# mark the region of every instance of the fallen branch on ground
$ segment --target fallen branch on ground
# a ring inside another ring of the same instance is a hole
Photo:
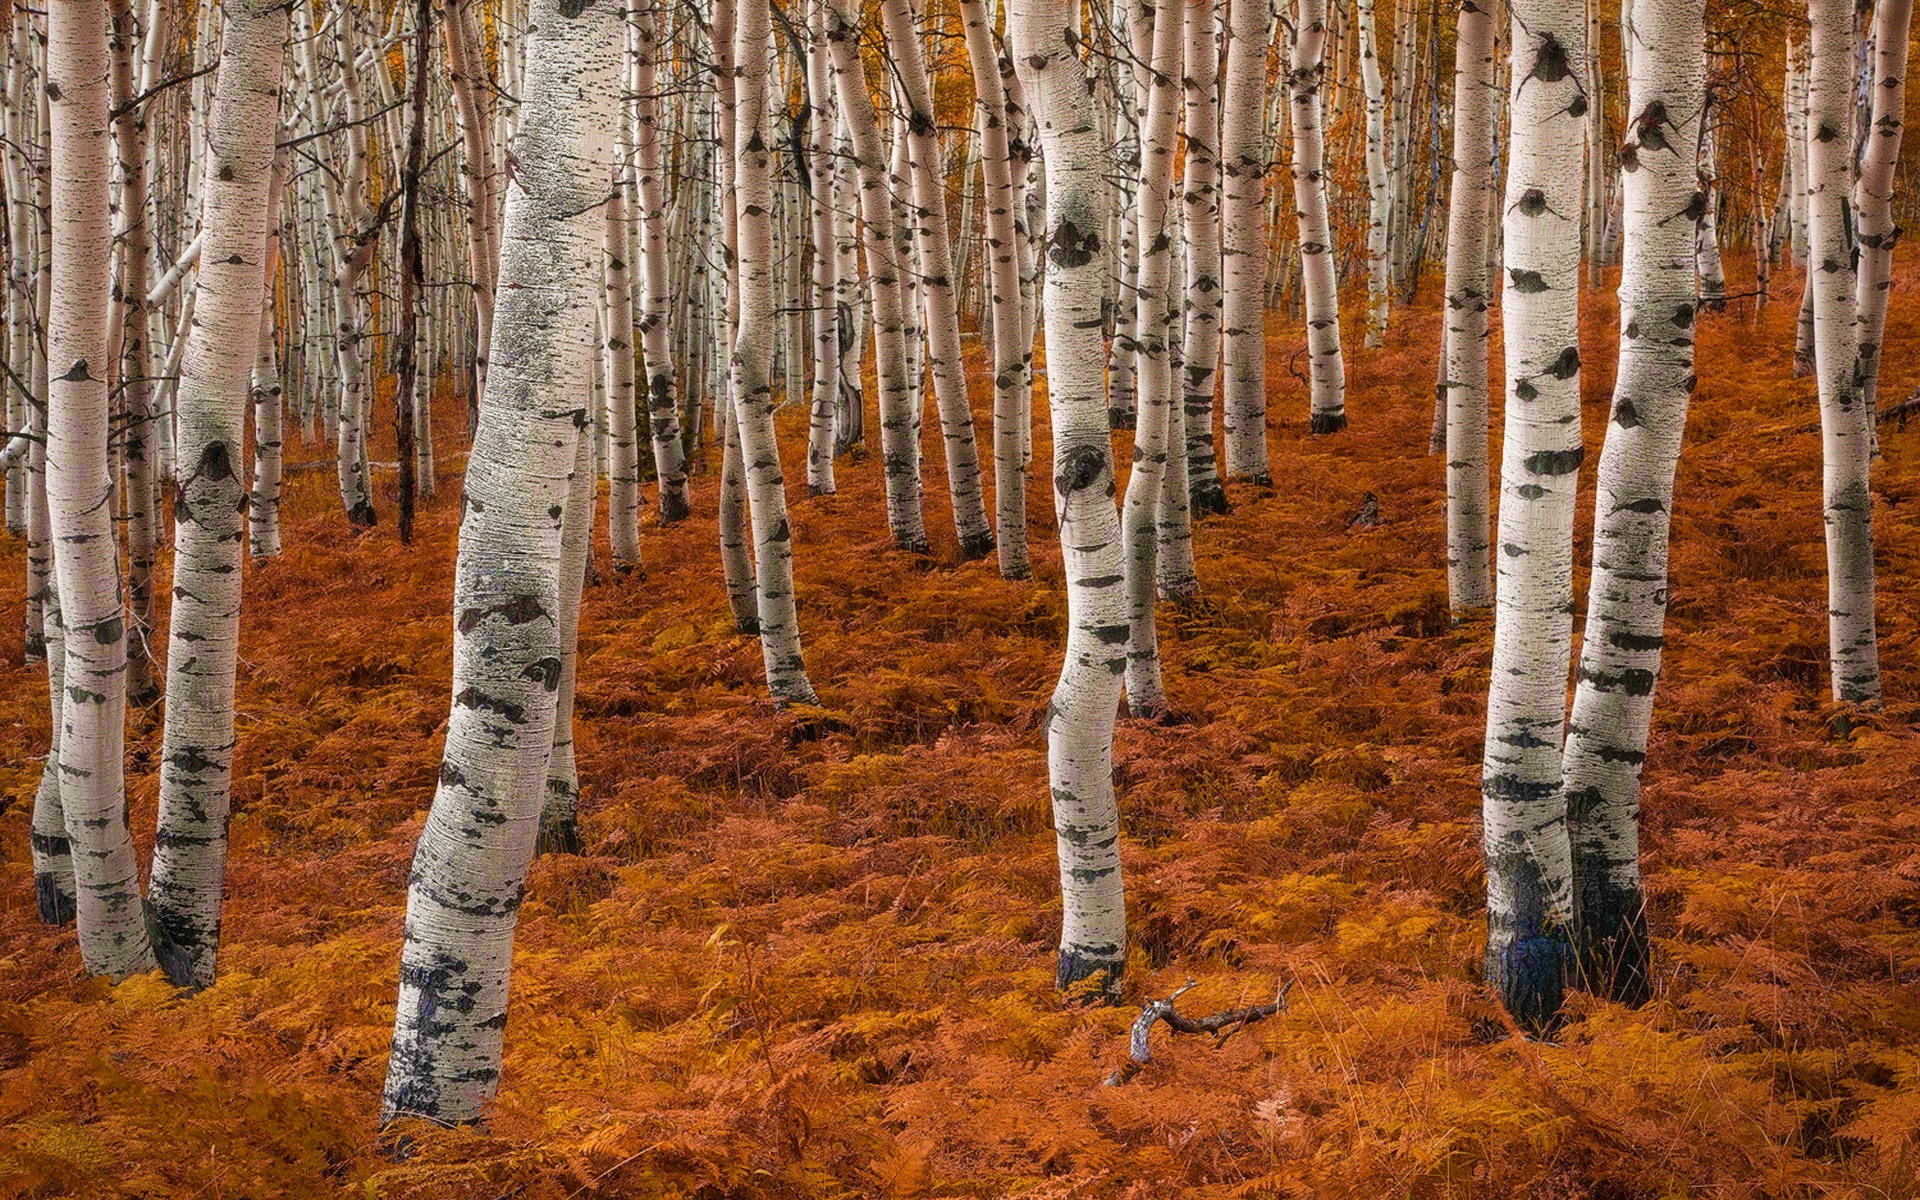
[[[1129,1061],[1106,1078],[1106,1086],[1117,1086],[1125,1083],[1137,1073],[1141,1065],[1151,1061],[1150,1038],[1154,1024],[1163,1022],[1175,1033],[1211,1034],[1216,1050],[1242,1028],[1287,1009],[1287,997],[1294,982],[1290,980],[1280,987],[1271,1003],[1230,1009],[1202,1018],[1187,1018],[1176,1011],[1175,1002],[1198,984],[1190,979],[1165,1000],[1149,1000],[1132,1026]]]

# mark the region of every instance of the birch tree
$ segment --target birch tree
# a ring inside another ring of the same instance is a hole
[[[1505,278],[1503,312],[1507,389],[1498,537],[1499,578],[1483,775],[1483,802],[1489,929],[1485,974],[1517,1021],[1535,1029],[1549,1026],[1558,1011],[1568,969],[1572,907],[1561,755],[1571,637],[1573,529],[1578,471],[1581,462],[1578,321],[1582,120],[1588,103],[1575,65],[1585,57],[1585,20],[1577,0],[1509,0],[1512,55],[1509,158],[1504,206]]]
[[[1084,65],[1071,47],[1079,44],[1077,9],[1061,0],[1014,0],[1008,14],[1013,59],[1040,130],[1046,179],[1046,277],[1044,301],[1055,501],[1068,591],[1068,636],[1063,670],[1047,713],[1049,774],[1063,897],[1063,915],[1057,981],[1062,990],[1098,976],[1107,992],[1115,992],[1126,961],[1125,912],[1118,845],[1119,827],[1112,778],[1113,732],[1125,663],[1127,632],[1124,561],[1117,513],[1106,401],[1100,308],[1103,286],[1099,234],[1106,226],[1105,147],[1099,137]]]
[[[1189,0],[1186,10],[1186,54],[1182,76],[1184,87],[1183,229],[1187,270],[1182,351],[1183,418],[1188,512],[1202,515],[1227,513],[1229,505],[1215,463],[1213,413],[1219,362],[1222,306],[1219,189],[1218,43],[1214,0]]]
[[[621,14],[615,6],[571,0],[534,0],[513,150],[518,166],[507,186],[499,293],[488,382],[467,474],[455,579],[453,696],[438,788],[413,861],[395,1028],[382,1120],[418,1115],[449,1124],[475,1120],[498,1086],[513,934],[546,790],[561,667],[559,575],[564,524],[579,440],[590,425],[584,406],[595,348],[592,333],[606,171],[618,107]]]
[[[106,376],[110,254],[106,10],[102,0],[65,0],[48,8],[46,99],[50,148],[51,302],[46,324],[48,413],[45,479],[62,622],[64,694],[60,737],[60,799],[75,872],[76,919],[83,965],[90,974],[122,979],[156,966],[147,933],[134,848],[127,828],[124,771],[126,620],[110,506],[109,400]]]
[[[1450,606],[1455,610],[1486,608],[1494,602],[1489,554],[1488,312],[1493,290],[1487,267],[1496,87],[1493,62],[1494,22],[1484,0],[1459,0],[1455,48],[1453,157],[1448,226],[1443,381],[1447,495],[1447,551]]]
[[[646,373],[645,402],[657,480],[660,521],[665,525],[687,518],[691,512],[675,382],[675,366],[670,347],[669,315],[673,299],[668,264],[666,194],[662,178],[660,112],[657,62],[660,10],[646,0],[628,0],[628,17],[634,33],[635,50],[632,62],[632,88],[636,105],[634,144],[642,249],[643,312],[640,326]]]
[[[1850,210],[1853,34],[1851,7],[1842,0],[1809,0],[1810,48],[1807,151],[1809,190],[1808,287],[1813,295],[1814,355],[1820,402],[1823,448],[1823,500],[1826,526],[1831,683],[1833,699],[1873,707],[1880,701],[1869,475],[1874,421],[1863,394]]]
[[[168,676],[157,829],[149,902],[155,953],[171,981],[201,988],[213,983],[223,896],[234,744],[234,693],[241,601],[242,521],[248,490],[243,471],[245,418],[254,343],[259,335],[267,224],[288,9],[280,0],[243,0],[227,5],[219,84],[209,118],[203,247],[196,307],[177,386],[174,585],[168,644]]]
[[[1875,5],[1873,33],[1874,82],[1869,133],[1859,155],[1860,163],[1853,208],[1858,223],[1859,273],[1856,290],[1859,330],[1859,374],[1862,390],[1861,404],[1870,422],[1876,410],[1882,343],[1892,278],[1892,255],[1900,233],[1892,212],[1895,175],[1903,134],[1904,90],[1912,0],[1881,0]]]
[[[1323,50],[1326,34],[1324,0],[1298,0],[1296,25],[1288,73],[1294,146],[1292,168],[1305,299],[1311,398],[1310,433],[1335,433],[1346,427],[1344,362],[1341,354],[1336,271],[1327,202],[1321,110],[1321,88],[1325,73]]]
[[[1369,199],[1367,248],[1369,284],[1365,345],[1370,349],[1382,346],[1388,321],[1390,300],[1389,252],[1390,190],[1386,158],[1385,89],[1378,61],[1373,0],[1359,0],[1356,4],[1360,36],[1359,57],[1366,102],[1366,173]],[[1396,77],[1396,87],[1405,87],[1405,80]]]
[[[1270,0],[1227,0],[1229,29],[1223,109],[1221,159],[1223,174],[1223,401],[1227,476],[1262,484],[1270,482],[1266,429],[1265,322],[1269,233],[1265,200],[1270,154],[1265,120],[1267,89],[1267,50],[1272,38],[1273,15]]]
[[[1628,120],[1620,153],[1624,209],[1619,364],[1597,481],[1593,565],[1576,692],[1567,731],[1563,778],[1573,866],[1573,919],[1582,975],[1588,988],[1617,1001],[1638,1005],[1650,996],[1647,928],[1638,857],[1639,777],[1647,752],[1655,683],[1659,675],[1668,589],[1668,540],[1674,481],[1694,378],[1695,215],[1700,185],[1698,135],[1705,103],[1704,9],[1689,0],[1635,0],[1636,47],[1628,72]]]

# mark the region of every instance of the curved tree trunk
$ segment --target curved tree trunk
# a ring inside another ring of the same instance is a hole
[[[1460,0],[1457,22],[1454,97],[1453,164],[1448,225],[1444,380],[1449,604],[1455,611],[1491,607],[1493,590],[1489,558],[1488,313],[1493,287],[1487,268],[1496,86],[1493,67],[1494,21],[1485,0]]]
[[[1325,0],[1298,0],[1296,29],[1288,75],[1291,99],[1294,152],[1292,170],[1299,228],[1299,243],[1304,287],[1311,386],[1311,434],[1334,433],[1346,428],[1345,377],[1340,341],[1336,268],[1328,215],[1321,120],[1321,85],[1325,73],[1322,53],[1325,37]]]
[[[861,222],[875,345],[875,362],[889,526],[897,546],[921,554],[928,549],[922,514],[916,408],[906,347],[909,302],[896,253],[885,156],[860,54],[858,8],[845,0],[828,0],[829,43],[835,69],[835,93],[849,132],[858,179]]]
[[[1268,229],[1265,196],[1270,157],[1266,131],[1267,57],[1273,18],[1269,0],[1228,0],[1229,27],[1221,156],[1224,174],[1223,221],[1223,401],[1228,478],[1270,483],[1266,428],[1266,389],[1265,294],[1267,285]]]
[[[995,394],[993,416],[998,555],[1001,574],[1006,579],[1026,579],[1031,576],[1026,525],[1026,467],[1021,426],[1032,385],[1022,339],[1018,269],[1015,244],[1019,234],[1014,217],[1015,193],[1006,101],[989,15],[984,0],[960,0],[960,10],[975,86],[981,130],[987,253],[986,268],[991,299],[992,341]]]
[[[1185,15],[1183,214],[1186,275],[1182,362],[1183,435],[1190,515],[1226,514],[1229,507],[1215,461],[1213,421],[1220,352],[1221,308],[1221,253],[1219,191],[1218,39],[1216,35],[1216,0],[1187,0]]]
[[[110,501],[108,388],[106,378],[111,228],[109,212],[106,12],[102,0],[63,0],[49,9],[46,85],[51,153],[51,304],[46,327],[48,370],[46,484],[63,625],[65,695],[61,720],[61,801],[75,869],[77,926],[83,964],[89,973],[119,979],[153,969],[133,844],[127,830],[124,779],[126,627]]]
[[[1118,849],[1119,826],[1112,779],[1112,744],[1127,644],[1124,559],[1116,510],[1100,314],[1103,267],[1096,238],[1106,223],[1105,147],[1098,133],[1084,66],[1068,46],[1075,13],[1063,0],[1014,0],[1008,18],[1014,61],[1039,123],[1046,172],[1047,272],[1044,306],[1049,367],[1048,386],[1054,441],[1055,501],[1067,582],[1068,638],[1063,668],[1048,714],[1049,771],[1063,898],[1063,915],[1057,981],[1062,990],[1099,975],[1106,993],[1115,994],[1126,959],[1124,898]]]
[[[1877,411],[1877,392],[1881,363],[1881,348],[1891,284],[1893,254],[1900,232],[1892,213],[1895,173],[1903,135],[1904,87],[1912,0],[1879,0],[1874,9],[1874,81],[1870,133],[1860,155],[1860,172],[1855,187],[1854,212],[1858,223],[1859,273],[1856,290],[1859,321],[1859,372],[1864,410],[1870,416]]]
[[[227,5],[219,87],[209,116],[203,250],[196,307],[177,386],[175,550],[159,810],[149,902],[155,955],[175,985],[205,987],[214,979],[224,884],[234,745],[234,685],[238,658],[242,560],[241,517],[246,504],[244,429],[253,346],[259,336],[268,222],[287,11],[281,0],[248,0]]]
[[[1697,136],[1705,104],[1704,9],[1690,0],[1637,0],[1633,16],[1639,45],[1630,62],[1627,135],[1620,149],[1625,222],[1620,290],[1622,336],[1613,406],[1598,471],[1593,563],[1577,686],[1565,748],[1564,787],[1573,862],[1575,936],[1586,987],[1609,998],[1636,1006],[1650,996],[1647,928],[1638,857],[1639,776],[1646,756],[1655,682],[1659,675],[1668,589],[1667,558],[1673,486],[1694,378],[1695,229],[1672,215],[1687,211],[1700,185]]]
[[[1561,751],[1571,637],[1573,529],[1578,471],[1581,462],[1578,329],[1580,242],[1578,223],[1567,218],[1580,202],[1584,97],[1580,76],[1570,68],[1585,56],[1585,15],[1572,0],[1510,0],[1512,52],[1511,133],[1504,213],[1506,282],[1503,297],[1507,392],[1499,528],[1499,579],[1483,776],[1483,804],[1489,927],[1485,974],[1517,1021],[1537,1030],[1552,1024],[1560,1006],[1570,960],[1571,870],[1561,778]]]
[[[775,307],[772,267],[773,186],[769,169],[770,149],[766,52],[772,35],[768,0],[740,0],[736,7],[735,55],[737,75],[735,149],[735,187],[738,198],[738,240],[741,308],[732,361],[732,392],[748,492],[755,553],[759,627],[769,689],[778,703],[817,703],[805,671],[794,595],[790,525],[774,422],[771,377]]]
[[[1172,185],[1179,99],[1175,91],[1186,49],[1180,0],[1136,0],[1130,12],[1131,40],[1146,53],[1146,100],[1141,116],[1141,168],[1136,209],[1136,242],[1142,249],[1137,279],[1136,370],[1138,401],[1134,454],[1122,511],[1129,631],[1125,684],[1129,709],[1135,717],[1157,717],[1167,706],[1157,642],[1156,618],[1160,500],[1165,489],[1174,390],[1168,327],[1172,250],[1167,211]]]
[[[559,586],[565,512],[572,491],[578,442],[590,425],[584,402],[589,386],[605,180],[618,104],[622,42],[618,9],[571,0],[534,0],[514,154],[519,166],[508,186],[493,362],[468,472],[456,570],[453,698],[438,789],[415,855],[409,890],[394,1041],[383,1101],[384,1121],[417,1114],[446,1124],[474,1121],[498,1086],[513,934],[545,795],[561,670]]]
[[[1873,430],[1858,374],[1859,342],[1849,207],[1853,43],[1852,8],[1842,0],[1810,0],[1811,60],[1808,90],[1809,253],[1807,279],[1813,297],[1814,355],[1821,409],[1832,696],[1836,700],[1877,707],[1881,691],[1877,651],[1871,498],[1869,483]]]
[[[479,394],[485,390],[498,262],[496,170],[493,159],[492,104],[484,101],[488,81],[479,53],[473,0],[448,0],[443,35],[463,150],[460,174],[468,206],[468,265],[472,280],[470,289],[474,310],[476,350],[474,385]]]
[[[730,372],[721,372],[722,390],[716,413],[722,445],[722,471],[717,520],[724,579],[736,631],[745,634],[759,633],[759,612],[748,516],[747,486]],[[712,31],[717,120],[723,251],[726,269],[724,344],[731,348],[739,325],[738,197],[735,182],[737,119],[734,31],[736,16],[734,0],[714,0]]]

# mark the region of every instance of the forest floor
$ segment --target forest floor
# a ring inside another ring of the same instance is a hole
[[[1440,459],[1426,454],[1438,333],[1436,280],[1377,352],[1349,340],[1351,430],[1309,439],[1292,325],[1271,327],[1273,489],[1229,486],[1234,511],[1195,530],[1203,599],[1161,620],[1174,724],[1122,723],[1116,752],[1132,947],[1123,1006],[1071,1007],[1052,986],[1059,908],[1041,718],[1061,660],[1065,603],[1047,479],[1045,404],[1036,405],[1032,583],[1003,583],[990,560],[956,566],[935,423],[927,422],[928,562],[890,548],[877,457],[841,464],[838,496],[805,497],[802,411],[783,414],[805,654],[826,713],[782,714],[765,699],[759,643],[731,631],[714,544],[715,473],[696,478],[696,521],[644,531],[645,573],[601,577],[584,601],[578,722],[585,853],[537,861],[520,923],[502,1092],[484,1128],[420,1132],[405,1162],[382,1155],[374,1128],[392,1023],[407,867],[434,788],[450,687],[450,599],[461,457],[448,453],[412,549],[396,543],[391,472],[377,530],[349,529],[324,469],[289,475],[285,556],[246,573],[232,858],[219,985],[191,996],[148,976],[113,986],[83,978],[73,933],[37,924],[27,854],[28,815],[48,732],[43,670],[19,665],[21,542],[0,548],[0,1195],[101,1197],[1092,1196],[1434,1197],[1914,1196],[1920,1189],[1920,430],[1886,425],[1875,478],[1885,712],[1849,729],[1828,701],[1815,385],[1789,377],[1798,281],[1784,272],[1757,328],[1746,302],[1702,322],[1698,390],[1680,472],[1666,656],[1646,777],[1643,831],[1658,997],[1639,1012],[1578,997],[1556,1045],[1508,1037],[1478,979],[1483,920],[1478,784],[1491,625],[1448,620]],[[1156,1033],[1154,1061],[1123,1087],[1107,1087],[1140,1004],[1194,979],[1186,1012],[1266,1001],[1291,980],[1288,1012],[1225,1041]],[[1612,383],[1617,311],[1611,292],[1586,292],[1586,461],[1596,462]],[[1920,385],[1920,276],[1904,272],[1895,291],[1882,403]],[[130,752],[131,819],[143,854],[152,842],[158,711],[135,714]],[[1380,527],[1349,530],[1366,490],[1379,496]],[[1592,465],[1588,466],[1578,557],[1590,547]],[[459,443],[448,402],[440,442]]]

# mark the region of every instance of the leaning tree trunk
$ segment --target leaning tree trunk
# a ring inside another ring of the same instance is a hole
[[[1875,617],[1875,590],[1869,478],[1874,420],[1864,398],[1859,373],[1859,339],[1849,210],[1851,90],[1854,39],[1851,7],[1843,0],[1810,0],[1811,52],[1808,93],[1809,287],[1813,293],[1815,366],[1821,407],[1832,695],[1835,700],[1877,707],[1881,692]]]
[[[1494,148],[1494,21],[1486,0],[1460,0],[1457,21],[1454,98],[1453,161],[1448,227],[1443,396],[1445,411],[1448,576],[1450,605],[1455,611],[1491,607],[1493,590],[1489,559],[1488,312],[1493,290],[1488,270],[1489,216]]]
[[[1147,54],[1147,98],[1141,116],[1141,167],[1136,208],[1136,242],[1141,249],[1136,285],[1136,373],[1137,403],[1135,449],[1122,511],[1129,632],[1124,682],[1130,711],[1136,717],[1158,717],[1167,707],[1158,648],[1156,618],[1160,500],[1165,486],[1174,395],[1168,320],[1173,245],[1167,229],[1177,131],[1177,85],[1186,48],[1179,0],[1161,0],[1151,6],[1143,0],[1131,6],[1132,42]]]
[[[1580,233],[1576,220],[1581,190],[1583,89],[1573,66],[1585,55],[1585,22],[1578,0],[1510,0],[1512,58],[1509,159],[1504,207],[1506,283],[1503,298],[1507,391],[1499,530],[1499,579],[1483,778],[1489,934],[1484,971],[1514,1017],[1534,1030],[1550,1026],[1559,1009],[1570,963],[1571,867],[1565,820],[1561,755],[1571,634],[1573,531],[1578,472],[1581,461],[1578,325]]]
[[[1622,331],[1613,406],[1598,471],[1593,564],[1576,692],[1567,732],[1564,766],[1566,813],[1573,858],[1573,920],[1582,975],[1589,990],[1624,1003],[1642,1004],[1650,994],[1647,928],[1638,857],[1639,776],[1646,757],[1655,683],[1660,668],[1668,587],[1668,538],[1673,486],[1694,378],[1695,229],[1674,214],[1687,212],[1699,189],[1697,133],[1705,106],[1704,7],[1689,0],[1637,0],[1633,14],[1638,46],[1630,61],[1627,134],[1620,150],[1625,225],[1619,298]]]
[[[1311,383],[1311,434],[1334,433],[1346,428],[1345,377],[1340,341],[1336,268],[1328,213],[1321,118],[1321,88],[1325,71],[1322,52],[1325,40],[1325,0],[1298,0],[1298,19],[1288,73],[1292,110],[1294,149],[1292,172],[1297,209]]]
[[[1900,233],[1892,209],[1895,174],[1903,133],[1904,85],[1912,0],[1879,0],[1874,9],[1875,80],[1870,132],[1860,156],[1860,171],[1855,187],[1854,213],[1858,223],[1859,273],[1856,291],[1859,320],[1859,373],[1862,389],[1862,404],[1870,422],[1877,408],[1877,391],[1894,249]]]
[[[989,12],[983,0],[959,0],[975,87],[981,130],[987,253],[985,273],[989,281],[995,395],[993,417],[998,557],[1001,574],[1006,579],[1027,579],[1031,573],[1026,526],[1026,462],[1021,427],[1033,381],[1028,377],[1020,306],[1012,159],[1006,100]]]
[[[1108,188],[1103,172],[1107,149],[1099,135],[1084,65],[1069,46],[1079,44],[1074,9],[1062,0],[1014,0],[1008,16],[1014,62],[1039,124],[1045,164],[1047,207],[1045,323],[1053,439],[1055,503],[1067,583],[1068,639],[1062,672],[1048,714],[1049,771],[1064,909],[1056,982],[1064,989],[1097,976],[1108,995],[1116,992],[1126,959],[1124,899],[1118,846],[1119,826],[1112,777],[1113,734],[1126,656],[1125,569],[1118,518],[1113,502],[1114,477],[1105,391],[1101,312],[1104,261],[1097,252]]]
[[[905,112],[915,251],[919,259],[923,307],[926,318],[925,365],[932,382],[940,421],[956,532],[962,560],[981,557],[994,548],[993,532],[986,514],[979,461],[962,356],[946,198],[932,94],[908,0],[883,0],[881,7],[887,43]]]
[[[1223,398],[1227,477],[1265,484],[1271,481],[1265,428],[1266,390],[1265,294],[1267,285],[1268,227],[1265,197],[1270,153],[1265,125],[1268,50],[1274,20],[1269,0],[1228,0],[1228,37],[1221,161],[1224,174],[1223,209]]]
[[[46,486],[63,623],[65,697],[61,719],[61,802],[75,870],[77,926],[83,963],[88,973],[117,979],[151,970],[156,964],[147,934],[135,854],[126,823],[123,755],[126,696],[126,622],[110,505],[109,398],[106,378],[110,253],[106,15],[103,0],[65,0],[49,7],[46,83],[51,151],[51,304],[45,331],[49,364]]]
[[[740,0],[736,7],[735,55],[736,75],[735,186],[738,198],[738,247],[741,312],[732,358],[732,394],[746,477],[755,554],[759,628],[769,689],[778,703],[817,703],[804,666],[793,585],[792,538],[773,416],[774,407],[771,380],[775,303],[772,270],[773,245],[766,49],[772,36],[768,0]]]
[[[1357,0],[1360,41],[1359,54],[1366,101],[1366,144],[1365,157],[1369,199],[1369,219],[1367,245],[1369,284],[1365,347],[1377,348],[1383,345],[1389,315],[1390,293],[1388,230],[1389,226],[1390,193],[1385,148],[1385,121],[1386,97],[1377,56],[1373,0]],[[1395,78],[1396,89],[1407,87],[1407,80]]]
[[[1220,353],[1221,305],[1221,243],[1220,238],[1217,79],[1219,54],[1214,0],[1188,0],[1185,15],[1183,227],[1187,269],[1182,356],[1183,426],[1189,514],[1225,514],[1230,507],[1215,462],[1213,414]]]
[[[604,188],[618,103],[622,38],[618,8],[569,0],[534,0],[514,152],[518,167],[509,181],[492,361],[468,473],[455,576],[453,694],[438,788],[415,855],[409,891],[394,1040],[382,1107],[385,1121],[418,1114],[446,1124],[474,1121],[498,1085],[513,934],[544,800],[561,670],[559,578],[564,524],[579,440],[591,426],[584,402],[590,383]]]
[[[246,0],[227,4],[219,86],[209,117],[203,246],[196,306],[177,386],[175,550],[159,807],[149,902],[155,955],[176,986],[206,987],[214,981],[225,873],[234,744],[234,699],[241,605],[242,515],[246,505],[244,434],[254,342],[259,337],[268,216],[288,8],[278,0]]]
[[[927,551],[921,497],[915,397],[905,346],[909,301],[895,248],[885,155],[861,57],[857,6],[849,0],[827,0],[830,48],[835,72],[834,90],[846,123],[858,176],[858,189],[875,347],[875,363],[889,528],[897,545],[917,554]]]
[[[758,603],[748,514],[747,485],[730,378],[726,380],[716,413],[723,450],[717,521],[724,581],[736,630],[746,635],[759,633]],[[737,116],[734,56],[735,0],[714,0],[712,33],[718,136],[717,156],[721,178],[722,240],[726,269],[724,343],[731,348],[739,325],[738,197],[734,177]]]

